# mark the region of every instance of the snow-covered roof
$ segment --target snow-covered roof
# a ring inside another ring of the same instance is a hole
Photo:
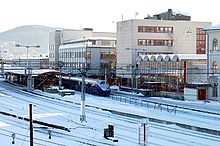
[[[71,43],[84,41],[93,40],[109,40],[110,41],[111,40],[116,41],[116,38],[108,37],[88,37],[86,38],[76,39],[70,40],[63,42],[63,44],[67,43]]]
[[[49,57],[43,56],[44,57],[36,56],[28,56],[28,58],[29,60],[34,59],[38,60],[43,59],[49,59]],[[27,60],[27,56],[21,56],[17,58],[15,59],[22,59]]]
[[[51,72],[59,73],[59,71],[51,69],[38,69],[36,70],[31,70],[31,74],[34,75],[38,75]],[[21,69],[14,69],[6,70],[5,73],[6,73],[9,72],[7,73],[21,74],[25,74],[25,68]]]
[[[220,30],[220,24],[216,25],[210,26],[204,28],[204,30]]]
[[[174,61],[189,60],[205,60],[207,59],[207,55],[205,54],[161,54],[159,55],[141,55],[137,57],[137,61],[140,61],[138,62],[143,61]]]
[[[176,12],[173,12],[173,15],[181,15],[190,16],[190,14],[185,12],[181,12],[180,11]]]

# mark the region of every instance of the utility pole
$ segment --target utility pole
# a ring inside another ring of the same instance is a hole
[[[140,125],[138,130],[139,138],[138,137],[139,144],[141,144],[145,146],[148,146],[148,142],[149,132],[149,121],[147,118],[147,120],[142,122]]]
[[[4,75],[4,60],[2,59],[0,60],[1,62],[1,74],[3,78]]]
[[[131,70],[132,74],[131,83],[131,88],[133,94],[134,92],[134,81],[135,77],[134,72],[134,65],[131,65],[132,71]]]
[[[82,80],[81,93],[81,107],[80,110],[81,108],[80,120],[81,122],[86,121],[85,108],[85,81],[86,71],[83,69],[79,69],[80,72],[82,76]]]
[[[32,111],[32,104],[29,104],[29,112],[30,126],[30,146],[33,146],[33,124]]]
[[[62,72],[61,71],[62,67],[66,64],[64,62],[60,61],[59,60],[56,64],[55,62],[55,66],[59,67],[59,89],[61,89],[62,83]]]
[[[105,67],[105,85],[107,82],[107,69]]]

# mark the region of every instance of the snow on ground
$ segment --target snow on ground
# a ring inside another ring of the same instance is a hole
[[[133,146],[138,145],[138,127],[143,119],[138,119],[116,115],[100,109],[101,108],[139,115],[153,118],[157,118],[172,121],[200,126],[220,130],[220,117],[216,116],[212,117],[208,117],[208,115],[194,116],[194,112],[188,113],[179,113],[175,114],[162,111],[158,109],[136,106],[128,103],[124,103],[106,98],[86,94],[86,118],[87,122],[80,122],[80,105],[81,95],[77,92],[73,95],[62,97],[56,94],[50,94],[35,90],[35,92],[45,95],[46,97],[30,94],[17,89],[10,85],[9,86],[4,83],[0,83],[0,111],[18,115],[23,117],[28,115],[28,104],[33,103],[33,109],[34,119],[36,120],[63,126],[68,128],[71,132],[67,132],[62,130],[50,128],[40,125],[34,123],[34,139],[35,145],[59,145],[63,146],[102,145]],[[198,132],[181,128],[177,126],[150,122],[149,125],[149,146],[216,146],[220,145],[219,136],[212,135]],[[0,145],[4,146],[11,145],[12,140],[12,134],[16,133],[14,145],[19,146],[24,145],[28,145],[29,139],[29,124],[28,122],[11,117],[0,115],[0,139],[1,137]],[[109,123],[115,126],[115,139],[120,140],[117,142],[113,142],[104,138],[103,137],[103,129],[106,128]],[[49,133],[51,133],[51,139],[49,139]],[[216,108],[219,106],[216,103]],[[49,97],[55,98],[53,99],[47,97]]]

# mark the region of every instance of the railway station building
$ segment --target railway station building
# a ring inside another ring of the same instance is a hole
[[[220,79],[219,81],[220,75],[220,43],[219,45],[220,37],[220,24],[212,26],[210,26],[205,28],[204,30],[206,31],[208,40],[207,53],[207,63],[208,73],[207,75],[209,86],[207,95],[209,99],[216,100],[220,101]]]
[[[181,54],[188,54],[190,56],[185,55],[184,59],[185,60],[192,60],[191,56],[201,56],[201,60],[206,64],[206,59],[202,58],[206,54],[207,42],[206,32],[202,29],[211,25],[211,22],[199,22],[187,20],[160,20],[152,18],[146,19],[134,19],[123,21],[117,22],[117,66],[116,75],[121,77],[121,85],[125,85],[131,88],[135,88],[135,87],[140,85],[137,80],[142,77],[137,75],[136,70],[139,70],[143,65],[138,64],[137,58],[141,56],[147,56],[151,55],[150,59],[151,58],[156,58],[155,60],[161,59],[163,55],[174,56]],[[166,63],[166,69],[173,69],[173,63],[178,64],[173,61],[168,62],[160,61],[159,65]],[[147,61],[151,66],[151,68],[157,68],[158,61],[151,61],[152,59]],[[159,70],[154,70],[159,75]],[[184,69],[183,63],[179,63]],[[138,79],[134,78],[135,75]],[[145,75],[146,79],[149,78]],[[148,64],[145,61],[145,65]],[[185,57],[189,57],[188,59]]]

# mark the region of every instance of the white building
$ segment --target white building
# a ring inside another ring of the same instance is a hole
[[[212,26],[205,28],[206,34],[207,32],[208,44],[207,54],[208,58],[207,66],[208,70],[208,76],[210,86],[208,89],[208,95],[207,95],[209,99],[218,100],[220,100],[220,80],[219,82],[220,74],[219,76],[220,70],[220,43],[219,45],[220,37],[220,24],[218,25]]]
[[[67,29],[62,29],[56,30],[50,33],[49,38],[49,58],[50,66],[54,66],[54,65],[58,60],[59,62],[59,50],[58,50],[60,45],[64,42],[76,39],[80,39],[92,37],[111,37],[115,38],[116,36],[116,34],[115,33],[107,32],[93,32],[93,29],[89,28],[85,28],[81,30]]]
[[[122,21],[117,23],[117,68],[124,68],[122,67],[128,68],[136,66],[136,57],[140,55],[151,54],[206,54],[206,35],[203,28],[212,24],[209,22],[204,22],[182,21],[161,20],[145,19],[138,20],[133,18],[132,20]],[[117,72],[119,74],[122,72],[118,69]]]

